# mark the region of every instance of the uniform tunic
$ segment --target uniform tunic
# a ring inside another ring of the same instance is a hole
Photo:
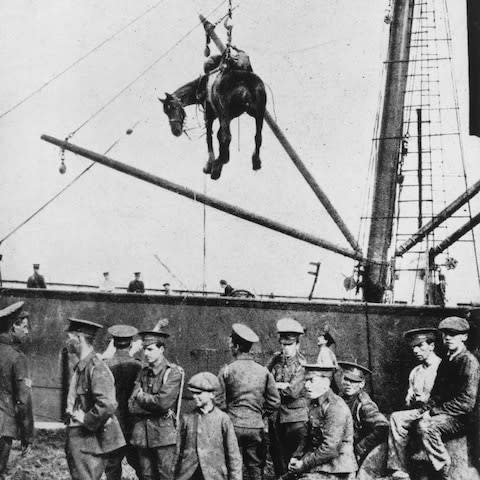
[[[127,291],[131,293],[144,293],[145,291],[144,282],[140,280],[131,280],[129,284]]]
[[[46,288],[46,284],[43,276],[37,273],[35,273],[27,279],[27,288],[37,288],[44,289]]]

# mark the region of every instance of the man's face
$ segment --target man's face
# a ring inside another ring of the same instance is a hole
[[[162,359],[163,359],[164,347],[163,345],[159,347],[155,344],[151,344],[149,345],[144,347],[144,354],[145,358],[149,365],[154,365],[158,361]]]
[[[74,332],[68,332],[67,335],[66,347],[69,354],[70,353],[79,356],[81,352],[81,346],[80,337],[78,333]]]
[[[318,337],[317,344],[318,346],[322,346],[327,344],[327,341],[324,335],[319,335]]]
[[[359,381],[354,381],[348,378],[344,375],[342,377],[342,383],[343,391],[346,395],[350,397],[356,395],[360,390],[364,388],[365,384],[365,380]]]
[[[422,341],[422,342],[416,345],[412,346],[412,351],[416,359],[420,362],[424,362],[432,353],[434,349],[434,343],[427,343],[426,341]]]
[[[307,393],[307,396],[311,399],[315,399],[319,397],[328,391],[330,387],[330,378],[322,376],[316,375],[310,375],[306,380],[305,384],[305,388]]]
[[[20,342],[24,342],[26,339],[29,333],[29,329],[28,318],[24,318],[19,324],[14,324],[12,327],[12,333],[15,338]]]
[[[460,333],[453,331],[442,331],[442,336],[443,342],[446,347],[448,351],[453,352],[458,350],[463,347],[469,335],[465,333]]]
[[[281,339],[279,341],[281,347],[282,353],[285,358],[292,358],[297,352],[297,346],[296,342],[292,342],[287,340]]]
[[[200,392],[192,392],[193,399],[196,406],[196,407],[201,408],[206,406],[210,404],[212,401],[214,397],[214,392],[202,391]]]

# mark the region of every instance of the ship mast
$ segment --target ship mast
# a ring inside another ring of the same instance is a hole
[[[366,301],[381,303],[387,286],[387,276],[389,265],[389,250],[392,238],[392,231],[395,206],[399,156],[402,139],[403,123],[403,109],[407,82],[413,13],[415,0],[395,0],[391,25],[387,60],[386,65],[386,81],[375,171],[375,183],[371,212],[371,218],[367,260],[364,278],[364,297]]]

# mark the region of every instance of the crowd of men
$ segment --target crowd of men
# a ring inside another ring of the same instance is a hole
[[[406,331],[404,336],[419,364],[411,371],[404,410],[392,413],[388,421],[365,390],[366,380],[372,371],[353,362],[307,363],[300,350],[300,338],[304,331],[300,323],[289,317],[276,322],[280,347],[265,367],[256,362],[250,351],[259,338],[253,330],[244,324],[233,324],[229,342],[232,360],[215,375],[209,372],[196,373],[186,384],[194,403],[193,411],[180,417],[184,370],[164,357],[169,333],[161,322],[152,330],[138,332],[134,326],[114,325],[108,329],[114,346],[101,356],[94,351],[93,342],[102,325],[91,321],[69,318],[66,347],[78,360],[70,379],[65,416],[66,432],[66,457],[72,480],[100,479],[104,471],[108,480],[121,480],[124,457],[142,480],[241,480],[262,480],[268,444],[276,478],[311,480],[353,479],[365,458],[379,443],[388,442],[388,467],[393,479],[408,479],[412,459],[422,461],[430,468],[433,478],[448,480],[451,460],[444,441],[448,436],[465,434],[476,402],[479,377],[479,363],[465,347],[470,325],[464,318],[448,317],[440,322],[438,329],[418,329]],[[19,302],[0,311],[0,476],[5,473],[13,438],[20,439],[23,453],[29,452],[33,436],[31,389],[26,357],[18,348],[29,332],[28,314]],[[142,338],[143,364],[132,350],[132,341],[138,335]],[[433,352],[439,332],[448,355],[441,359]],[[332,382],[337,367],[341,369],[340,394]]]

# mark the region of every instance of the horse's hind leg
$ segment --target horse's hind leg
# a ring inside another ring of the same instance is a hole
[[[252,166],[253,170],[259,170],[261,167],[260,153],[260,149],[262,142],[263,113],[255,118],[256,122],[255,146],[254,152],[252,156]]]
[[[210,174],[212,171],[212,166],[215,160],[213,148],[212,135],[212,127],[214,119],[206,111],[205,114],[206,137],[208,152],[208,159],[202,171],[206,174]]]
[[[228,163],[229,159],[229,148],[231,140],[230,121],[226,119],[219,119],[220,126],[217,135],[219,143],[219,156],[217,160],[223,164]]]

